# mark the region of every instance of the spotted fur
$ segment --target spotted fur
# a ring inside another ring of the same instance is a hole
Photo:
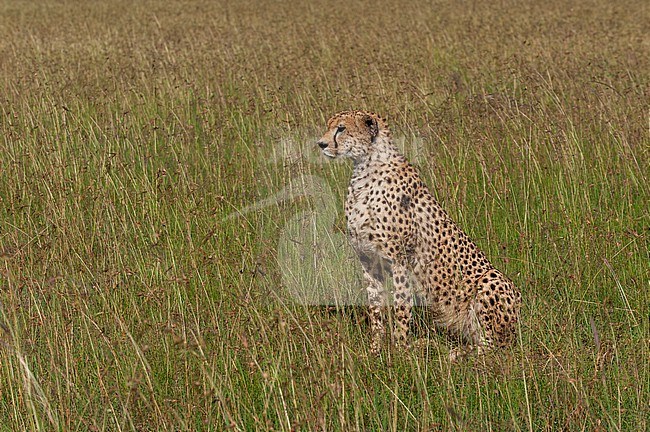
[[[452,220],[432,196],[417,171],[396,148],[386,121],[374,113],[363,111],[346,111],[334,115],[328,122],[328,130],[318,142],[323,154],[331,158],[344,157],[352,160],[354,167],[345,204],[345,210],[349,237],[362,263],[369,301],[372,338],[371,351],[376,354],[380,352],[385,332],[381,310],[386,306],[385,275],[392,274],[394,289],[395,328],[393,335],[396,345],[406,345],[414,290],[424,298],[437,326],[447,328],[479,351],[506,346],[513,341],[519,316],[521,296],[514,284],[490,264],[485,255]],[[459,348],[452,352],[452,358],[466,350]]]

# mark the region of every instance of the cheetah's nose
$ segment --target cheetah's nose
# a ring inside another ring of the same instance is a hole
[[[325,149],[326,148],[328,144],[325,142],[319,141],[318,143],[317,141],[317,145],[322,149]]]

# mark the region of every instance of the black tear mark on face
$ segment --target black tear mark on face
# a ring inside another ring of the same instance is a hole
[[[407,195],[403,195],[400,200],[400,206],[405,209],[408,209],[410,206],[411,202],[411,198]]]
[[[338,147],[337,136],[345,130],[345,127],[343,126],[338,126],[336,130],[333,138],[334,144],[334,148],[337,149]]]

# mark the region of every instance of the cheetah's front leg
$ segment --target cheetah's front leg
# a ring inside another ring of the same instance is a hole
[[[369,306],[369,316],[371,327],[371,346],[370,350],[373,355],[379,355],[385,334],[385,329],[382,317],[382,311],[386,305],[383,283],[372,275],[368,270],[364,268],[364,280],[367,284],[367,290]]]
[[[363,276],[367,291],[369,307],[369,317],[371,328],[371,353],[376,356],[380,353],[385,333],[385,329],[382,315],[387,305],[384,284],[384,276],[385,264],[380,257],[375,254],[362,252],[358,252],[363,271]]]
[[[395,345],[402,347],[408,347],[407,339],[409,326],[412,318],[411,310],[412,304],[412,293],[410,287],[406,266],[394,264],[392,268],[394,287],[394,297],[395,323],[393,336]]]

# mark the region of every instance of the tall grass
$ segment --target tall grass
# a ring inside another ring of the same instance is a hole
[[[271,2],[45,2],[31,3],[4,0],[0,2],[0,419],[2,430],[608,430],[647,430],[650,416],[650,242],[650,101],[649,8],[643,1],[528,2],[421,4],[378,2],[285,5]],[[524,293],[519,343],[510,350],[453,364],[447,360],[451,341],[427,326],[426,313],[418,313],[415,348],[405,353],[387,348],[379,359],[370,356],[363,307],[333,309],[301,305],[288,293],[288,275],[303,275],[296,251],[312,250],[307,258],[321,284],[355,285],[354,264],[336,246],[346,230],[341,208],[351,167],[322,160],[313,144],[332,112],[354,107],[386,114],[400,143],[449,212]],[[305,223],[314,237],[296,239],[291,230]]]

